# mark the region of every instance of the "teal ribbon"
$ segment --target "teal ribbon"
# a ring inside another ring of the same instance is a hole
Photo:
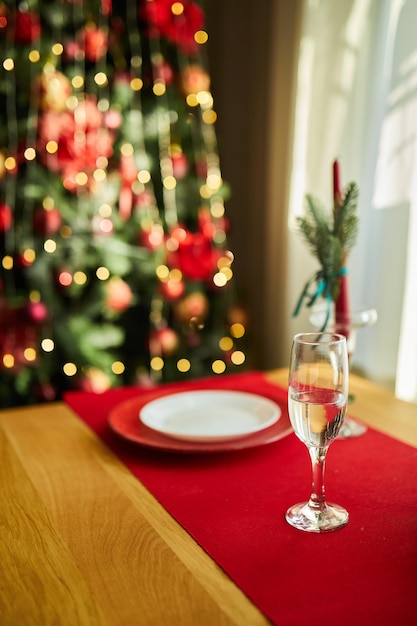
[[[311,308],[319,297],[323,296],[327,303],[325,320],[320,330],[323,331],[327,326],[330,317],[332,301],[331,289],[332,277],[346,275],[347,273],[347,267],[343,267],[337,272],[330,274],[322,269],[317,272],[306,282],[293,313],[293,317],[296,317],[299,313],[305,299],[307,299],[306,307]],[[311,285],[317,284],[314,293],[310,293]]]

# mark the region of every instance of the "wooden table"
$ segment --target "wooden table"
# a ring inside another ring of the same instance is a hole
[[[95,625],[112,626],[214,624],[260,625],[269,623],[260,612],[127,469],[63,403],[48,404],[0,411],[0,622],[2,626]],[[417,405],[398,400],[391,393],[357,377],[351,376],[351,391],[355,396],[355,415],[368,424],[417,447]],[[285,386],[287,374],[284,369],[267,374],[273,380]]]

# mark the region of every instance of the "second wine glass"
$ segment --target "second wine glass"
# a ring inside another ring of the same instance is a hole
[[[286,521],[297,529],[312,532],[325,532],[334,530],[347,524],[349,514],[343,507],[325,502],[324,471],[326,457],[329,446],[338,435],[345,416],[347,403],[349,370],[346,338],[339,334],[327,332],[295,334],[292,346],[288,390],[288,404],[290,420],[296,436],[308,447],[312,464],[312,492],[309,500],[296,504],[289,508],[286,514]]]

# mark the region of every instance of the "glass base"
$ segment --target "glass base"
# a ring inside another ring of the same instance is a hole
[[[287,522],[294,527],[302,531],[320,533],[336,530],[347,524],[349,517],[348,512],[342,507],[336,504],[325,503],[320,506],[315,506],[308,502],[303,502],[294,505],[288,509],[285,517]]]
[[[338,435],[338,438],[346,438],[357,437],[363,435],[367,430],[367,426],[364,424],[358,422],[346,415],[343,423]]]

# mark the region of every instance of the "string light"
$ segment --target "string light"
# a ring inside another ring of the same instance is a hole
[[[197,92],[196,97],[197,103],[203,106],[212,106],[213,102],[212,96],[211,96],[210,92],[206,91],[199,91],[201,92]]]
[[[153,357],[150,362],[150,365],[151,369],[157,372],[161,371],[162,370],[164,366],[164,362],[162,358],[160,357]]]
[[[217,173],[212,173],[207,176],[207,178],[206,182],[208,187],[212,190],[213,190],[217,191],[221,185],[222,184],[222,180],[220,175],[216,172]]]
[[[93,172],[93,178],[98,182],[103,182],[106,178],[106,171],[100,167]]]
[[[231,325],[230,330],[232,336],[236,338],[242,338],[245,334],[245,327],[240,323],[235,323]]]
[[[34,250],[30,248],[28,248],[23,251],[23,258],[24,262],[28,265],[32,265],[34,262],[36,258],[36,254]]]
[[[228,351],[232,350],[234,344],[232,338],[230,337],[225,336],[220,339],[219,344],[220,349],[225,352],[230,352]]]
[[[234,365],[240,366],[244,363],[246,358],[244,353],[241,351],[237,350],[232,353],[230,357],[231,361]]]
[[[55,241],[51,239],[47,239],[44,243],[44,249],[46,253],[52,254],[56,251],[57,245]]]
[[[207,110],[202,113],[202,118],[204,123],[208,125],[214,125],[217,120],[217,114],[215,111],[211,110]]]
[[[224,273],[220,272],[217,272],[213,277],[213,282],[216,286],[217,287],[224,287],[227,283],[227,278]]]
[[[53,154],[55,154],[58,150],[58,144],[55,140],[51,140],[47,142],[46,147],[45,147],[47,152],[52,155]]]
[[[15,363],[15,359],[13,355],[8,353],[3,355],[3,359],[2,359],[4,367],[8,369],[12,369],[14,367]]]
[[[215,360],[212,364],[212,371],[216,374],[222,374],[226,370],[226,366],[225,362],[219,359],[217,360]]]
[[[142,170],[138,172],[137,177],[139,181],[140,182],[144,184],[148,183],[151,179],[151,175],[149,171],[147,170]]]
[[[125,366],[123,362],[119,361],[116,361],[112,363],[111,369],[114,374],[119,375],[123,374],[125,370]]]
[[[11,172],[15,170],[17,166],[16,159],[13,157],[10,156],[5,159],[4,164],[5,169]]]
[[[96,275],[98,279],[103,281],[108,279],[110,276],[110,272],[108,268],[102,266],[96,269]]]
[[[78,172],[75,177],[75,180],[78,186],[83,186],[87,185],[88,181],[88,175],[84,172]]]
[[[224,268],[229,268],[231,265],[233,261],[233,257],[231,258],[227,256],[221,256],[217,262],[217,266],[219,269],[220,270]]]
[[[208,34],[207,32],[203,30],[198,30],[194,35],[194,39],[196,42],[197,43],[201,45],[205,44],[208,40]]]
[[[35,349],[29,347],[24,349],[23,354],[24,358],[29,362],[32,362],[36,360],[37,356]]]
[[[184,5],[180,2],[174,2],[171,7],[171,10],[174,15],[179,16],[183,14],[184,10]]]
[[[73,277],[74,283],[80,286],[86,284],[87,280],[87,275],[82,271],[76,271]]]
[[[99,72],[94,76],[94,80],[98,86],[102,86],[100,87],[107,85],[108,81],[106,74],[103,72]]]
[[[130,81],[130,85],[133,91],[137,92],[141,90],[143,87],[143,82],[141,78],[135,77]]]
[[[206,184],[205,184],[201,186],[199,190],[201,198],[206,200],[210,199],[213,194],[213,190],[209,188]]]
[[[6,71],[12,71],[14,68],[14,63],[13,59],[9,58],[8,58],[3,61],[3,66]]]
[[[175,189],[177,182],[174,176],[166,176],[163,180],[163,185],[166,189],[171,190]]]
[[[81,89],[84,85],[84,79],[82,76],[78,75],[73,77],[71,82],[75,90],[76,89]]]
[[[50,338],[44,338],[41,342],[41,347],[43,351],[48,353],[53,351],[55,347],[54,341]]]
[[[13,258],[9,255],[7,255],[3,257],[2,261],[2,265],[5,270],[12,270],[14,265],[13,260]]]
[[[177,364],[177,368],[181,373],[185,373],[188,372],[191,368],[191,364],[189,360],[185,358],[182,358],[178,360]]]
[[[24,152],[24,156],[26,160],[31,161],[33,161],[36,157],[36,152],[34,148],[32,147],[28,147]]]
[[[166,85],[164,81],[160,79],[157,79],[154,83],[153,87],[153,91],[156,96],[161,96],[165,94],[166,90]]]
[[[193,94],[188,94],[186,98],[186,103],[187,101],[188,106],[193,107],[197,107],[199,103],[198,102],[196,94],[192,93]]]
[[[159,265],[156,269],[156,274],[159,279],[159,280],[164,281],[168,280],[170,273],[170,272],[169,268],[165,265]]]
[[[59,43],[55,43],[52,47],[52,52],[55,56],[59,56],[63,54],[64,49],[62,43],[58,42]]]
[[[31,50],[28,55],[28,58],[31,63],[36,63],[40,61],[40,54],[38,50]]]
[[[77,367],[75,364],[71,362],[68,362],[64,364],[63,369],[63,371],[67,377],[73,377],[77,372]]]

